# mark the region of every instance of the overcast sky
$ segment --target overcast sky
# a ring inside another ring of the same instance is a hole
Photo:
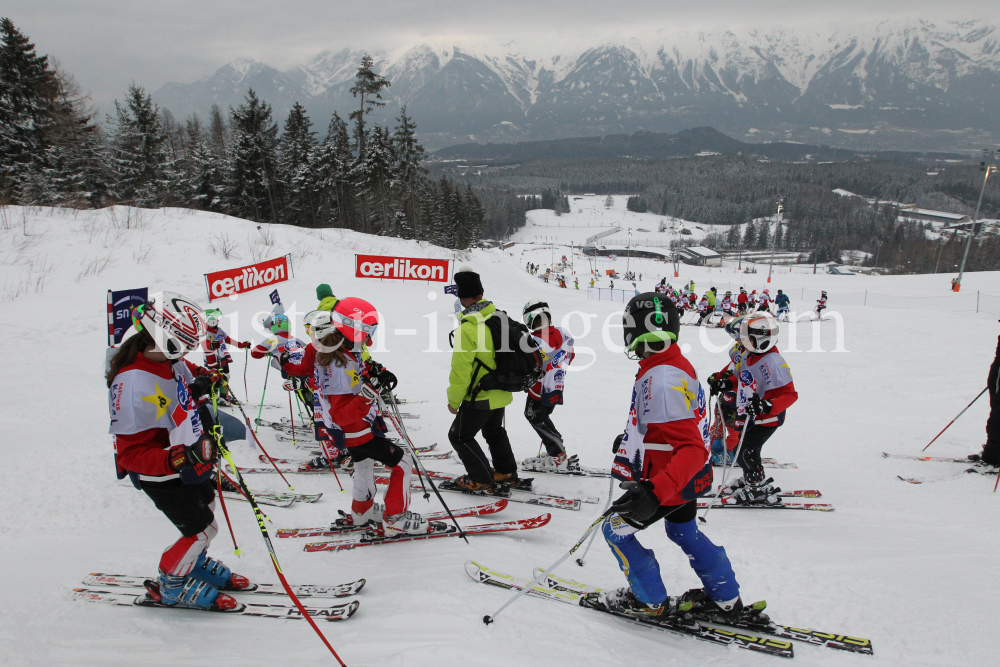
[[[283,2],[255,0],[0,0],[0,16],[8,17],[37,44],[39,51],[55,57],[103,109],[133,80],[152,91],[169,81],[189,82],[213,73],[220,66],[238,57],[256,58],[283,70],[303,62],[322,50],[348,47],[376,51],[434,39],[516,39],[527,44],[545,44],[556,38],[563,43],[649,31],[652,26],[675,30],[703,30],[777,25],[825,30],[836,24],[874,23],[885,18],[967,19],[974,18],[1000,23],[1000,3],[995,0],[823,0],[725,0],[717,1],[633,0],[619,3],[606,0],[348,0],[294,0]]]

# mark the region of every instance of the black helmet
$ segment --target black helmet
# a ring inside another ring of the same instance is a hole
[[[781,289],[778,289],[777,292],[777,294],[781,294],[783,293]]]
[[[680,323],[680,314],[672,301],[655,292],[648,292],[636,296],[631,299],[624,310],[623,317],[623,334],[627,356],[637,359],[639,355],[633,353],[640,342],[665,341],[669,344],[677,341]]]

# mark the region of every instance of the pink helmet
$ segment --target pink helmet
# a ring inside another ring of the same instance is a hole
[[[765,294],[769,294],[769,290],[768,289],[764,289],[763,292]]]
[[[378,314],[374,306],[361,298],[348,297],[338,301],[331,314],[335,328],[343,335],[345,339],[354,343],[363,343],[370,340],[375,333],[378,325]]]

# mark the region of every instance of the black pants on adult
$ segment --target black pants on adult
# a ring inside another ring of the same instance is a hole
[[[761,451],[764,444],[774,433],[777,429],[762,426],[750,425],[744,437],[742,446],[737,461],[743,472],[744,480],[749,484],[758,484],[764,481],[765,474],[762,462]]]
[[[471,403],[462,403],[448,434],[449,441],[465,467],[469,478],[478,483],[493,484],[493,470],[502,474],[516,473],[517,465],[504,424],[504,408],[490,410],[476,409]],[[489,461],[475,437],[480,431],[487,443],[493,463],[492,469]]]
[[[551,415],[554,409],[554,405],[544,406],[540,400],[536,400],[529,394],[526,399],[524,414],[527,420],[541,439],[548,455],[555,457],[565,452],[562,436],[555,426],[551,419]]]
[[[991,408],[986,427],[987,435],[987,441],[982,453],[983,460],[992,465],[1000,465],[1000,337],[998,337],[998,343],[996,355],[989,372],[988,379],[988,391]]]

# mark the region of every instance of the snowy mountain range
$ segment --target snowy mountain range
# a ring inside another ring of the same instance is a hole
[[[973,149],[1000,141],[1000,32],[994,24],[975,22],[886,21],[873,26],[842,28],[825,32],[784,29],[705,32],[658,32],[651,37],[610,40],[582,49],[551,47],[534,50],[514,42],[430,42],[395,51],[373,52],[377,69],[392,82],[385,119],[396,114],[400,105],[406,104],[429,148],[473,141],[510,141],[651,131],[668,132],[709,125],[741,140],[795,140],[849,147],[939,150]],[[250,87],[274,106],[279,121],[295,100],[303,103],[321,132],[333,110],[344,116],[356,105],[349,91],[363,50],[326,51],[284,73],[262,62],[240,59],[225,65],[209,77],[191,84],[168,83],[154,93],[154,100],[180,118],[195,111],[204,115],[213,103],[236,106]]]

